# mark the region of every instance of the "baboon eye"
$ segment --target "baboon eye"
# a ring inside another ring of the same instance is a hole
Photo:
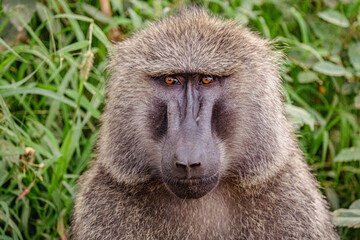
[[[203,76],[200,81],[200,84],[209,84],[213,82],[214,81],[215,81],[213,77],[211,76]]]
[[[167,84],[172,85],[176,84],[180,84],[180,82],[175,78],[171,76],[167,76],[166,78],[165,76],[164,82]]]

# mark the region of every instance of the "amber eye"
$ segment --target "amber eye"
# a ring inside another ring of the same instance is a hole
[[[214,78],[210,76],[203,76],[201,79],[200,84],[208,84],[214,81]]]
[[[164,83],[165,82],[167,84],[172,84],[170,85],[174,84],[178,84],[179,82],[176,78],[169,76],[165,77]]]

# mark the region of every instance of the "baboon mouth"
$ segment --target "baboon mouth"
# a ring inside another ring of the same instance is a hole
[[[184,199],[195,199],[200,198],[204,196],[216,187],[218,183],[219,176],[220,175],[216,174],[215,175],[208,177],[199,178],[193,179],[177,179],[165,177],[164,176],[163,180],[165,184],[168,189],[169,190],[178,197]]]

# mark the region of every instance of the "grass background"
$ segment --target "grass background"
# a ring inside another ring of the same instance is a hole
[[[104,105],[104,87],[106,79],[106,55],[112,48],[112,42],[127,38],[133,32],[144,27],[154,20],[170,14],[179,7],[191,3],[200,3],[212,12],[225,18],[230,18],[270,39],[276,40],[276,47],[287,55],[282,71],[285,107],[289,117],[298,131],[298,138],[307,160],[320,183],[322,192],[327,196],[339,232],[343,239],[360,239],[360,183],[360,41],[360,0],[305,0],[301,1],[281,0],[226,0],[189,1],[151,0],[147,1],[131,0],[110,0],[110,8],[106,8],[106,0],[0,0],[0,224],[0,239],[67,239],[69,235],[69,223],[77,179],[93,156],[92,151],[96,138],[100,114]]]

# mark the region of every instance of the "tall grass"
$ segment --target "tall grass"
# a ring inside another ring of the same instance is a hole
[[[67,239],[69,232],[69,221],[78,178],[93,157],[92,149],[96,140],[100,114],[104,105],[104,88],[106,80],[106,56],[112,49],[112,42],[124,39],[133,32],[144,27],[151,21],[167,15],[188,1],[155,0],[151,1],[127,0],[111,0],[111,12],[101,11],[100,2],[95,0],[66,1],[62,0],[24,0],[20,1],[2,0],[0,15],[0,220],[0,239]],[[360,0],[325,1],[317,0],[294,1],[208,0],[200,2],[212,12],[225,18],[231,18],[276,42],[276,47],[285,52],[287,56],[283,66],[284,92],[287,113],[298,131],[299,141],[308,161],[317,177],[334,213],[334,221],[339,227],[339,231],[344,239],[359,239],[360,215],[360,125],[360,17],[359,12]]]

